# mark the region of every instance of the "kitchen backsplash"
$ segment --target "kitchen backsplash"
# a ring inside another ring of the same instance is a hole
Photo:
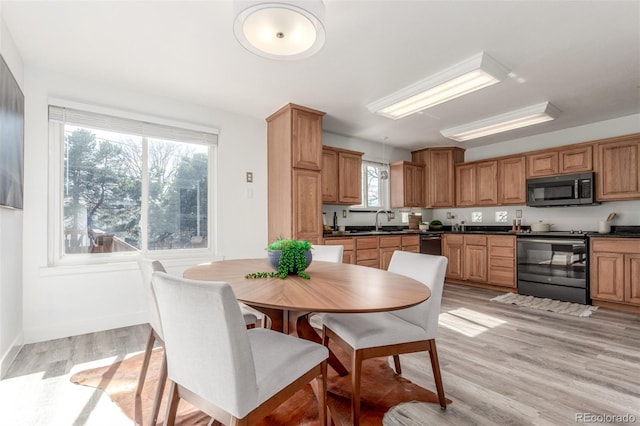
[[[442,220],[445,224],[459,223],[463,220],[467,225],[490,225],[505,224],[496,221],[496,212],[506,212],[507,224],[511,224],[518,210],[522,213],[522,225],[528,225],[541,220],[546,223],[552,224],[551,230],[571,230],[598,231],[598,221],[606,219],[610,212],[616,212],[616,216],[611,225],[640,225],[640,200],[628,201],[608,202],[593,206],[567,207],[556,207],[536,208],[524,206],[514,206],[459,208],[437,209],[431,210],[432,218]],[[482,217],[482,223],[471,222],[473,213],[480,213]],[[451,212],[455,219],[447,219],[447,212]]]
[[[384,215],[379,215],[383,226],[393,226],[408,225],[408,222],[402,222],[402,212],[414,212],[422,215],[424,221],[438,219],[449,225],[463,221],[468,225],[510,225],[516,217],[517,211],[521,212],[522,225],[528,225],[541,220],[552,225],[551,230],[569,230],[598,231],[598,221],[606,219],[610,212],[617,212],[612,225],[621,225],[636,226],[640,225],[640,200],[608,202],[593,206],[535,208],[524,206],[505,206],[461,208],[429,209],[392,209],[395,213],[395,218],[389,223]],[[326,214],[327,225],[333,225],[333,212],[337,212],[338,226],[355,226],[374,225],[375,212],[350,212],[347,206],[324,205],[323,210]],[[472,222],[473,214],[482,216],[482,222]],[[506,222],[498,222],[496,214],[506,218]],[[447,219],[447,213],[453,214],[453,219]],[[346,210],[346,219],[342,214]]]

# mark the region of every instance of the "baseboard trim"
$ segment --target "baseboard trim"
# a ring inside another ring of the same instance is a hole
[[[87,318],[77,321],[53,324],[41,327],[25,327],[24,332],[24,342],[29,344],[90,333],[135,325],[148,322],[148,314],[146,310],[140,312],[96,318]]]
[[[24,345],[24,333],[20,332],[16,337],[8,350],[2,357],[0,360],[0,380],[4,378],[11,365]]]

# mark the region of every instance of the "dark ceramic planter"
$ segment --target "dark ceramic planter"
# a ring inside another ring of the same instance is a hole
[[[274,270],[278,270],[280,258],[283,250],[269,250],[268,253],[268,259],[270,264]],[[310,250],[305,250],[306,265],[305,270],[311,264],[312,260],[312,254]],[[297,274],[297,268],[294,267],[294,271],[288,274]]]

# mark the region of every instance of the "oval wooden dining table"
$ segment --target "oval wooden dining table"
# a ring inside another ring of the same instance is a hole
[[[416,305],[430,298],[430,289],[420,282],[405,276],[379,269],[362,266],[319,261],[313,261],[307,269],[310,279],[304,279],[296,275],[289,275],[284,279],[276,278],[244,278],[248,273],[273,271],[266,258],[259,259],[240,259],[217,261],[190,267],[183,274],[184,278],[206,281],[222,281],[230,284],[238,300],[270,317],[272,329],[286,333],[296,333],[299,337],[321,343],[321,338],[311,325],[307,314],[312,312],[357,313],[377,312],[397,310]],[[329,364],[342,376],[349,373],[336,357],[330,352]]]

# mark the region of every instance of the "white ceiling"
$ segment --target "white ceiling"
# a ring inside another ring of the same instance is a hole
[[[379,142],[387,135],[387,144],[413,149],[431,145],[457,145],[439,134],[439,130],[549,100],[563,112],[557,120],[458,145],[474,147],[633,114],[640,113],[640,1],[363,1],[326,0],[326,44],[316,56],[295,62],[281,62],[258,57],[245,50],[233,37],[233,1],[2,1],[2,15],[27,68],[31,67],[82,77],[136,91],[243,114],[263,119],[289,101],[327,112],[324,130]],[[397,121],[369,113],[366,104],[465,59],[483,50],[526,81],[521,83],[514,78]]]

